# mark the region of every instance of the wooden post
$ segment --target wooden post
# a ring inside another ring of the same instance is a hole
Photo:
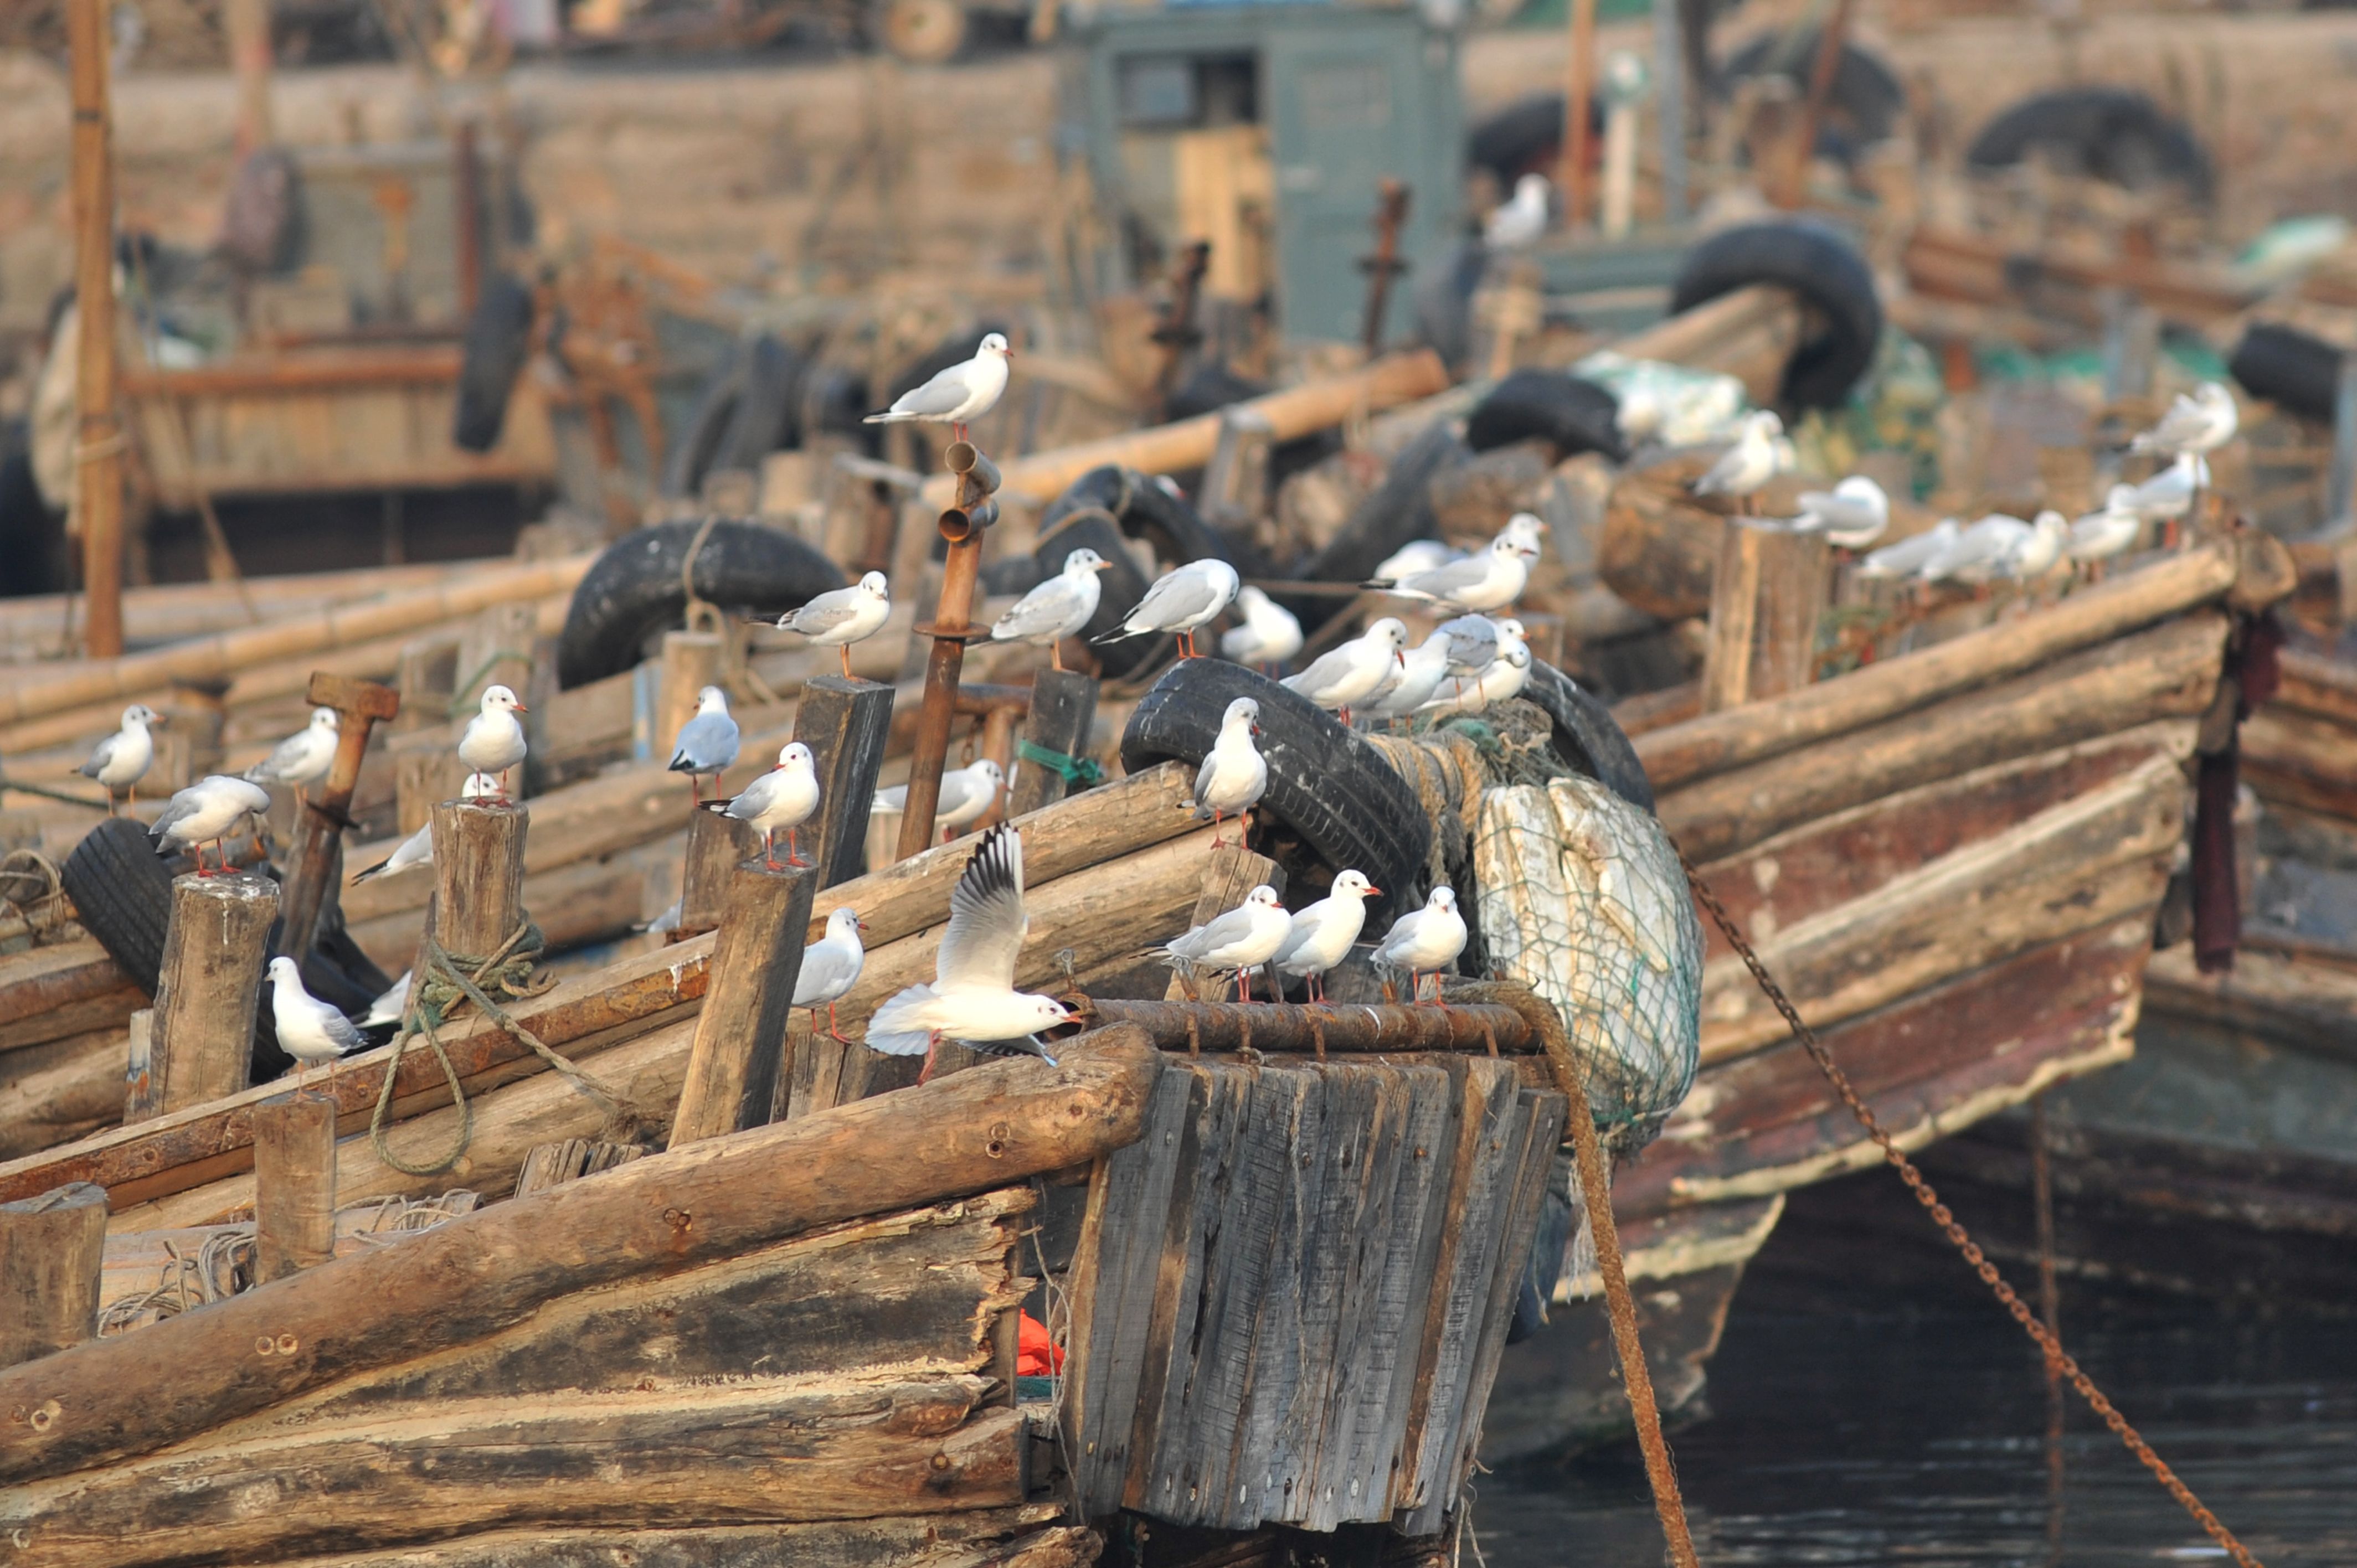
[[[76,236],[76,297],[79,326],[76,392],[78,420],[73,515],[82,536],[84,589],[87,596],[84,649],[91,659],[115,658],[124,651],[121,596],[124,550],[123,432],[116,409],[118,371],[113,279],[114,207],[108,75],[113,37],[110,0],[69,0],[67,17],[71,78],[71,175]]]
[[[1797,533],[1755,527],[1739,519],[1730,519],[1724,533],[1713,589],[1702,689],[1702,711],[1713,712],[1793,691],[1811,682],[1816,629],[1826,601],[1829,579],[1828,549],[1822,532]]]
[[[791,1069],[784,1059],[791,1004],[818,877],[810,867],[771,871],[756,859],[739,865],[731,883],[668,1147],[761,1125],[780,1116]]]
[[[406,836],[426,824],[435,803],[459,796],[468,770],[457,757],[453,735],[444,726],[393,735],[387,746],[393,760],[397,832]]]
[[[160,1079],[154,1069],[153,1037],[154,1008],[135,1010],[127,1022],[128,1042],[124,1122],[128,1125],[161,1115]]]
[[[284,918],[273,951],[299,958],[310,950],[322,910],[336,897],[341,883],[343,830],[349,825],[348,813],[374,724],[393,717],[399,710],[399,695],[390,688],[353,677],[314,671],[306,696],[310,705],[334,708],[340,716],[338,747],[328,775],[297,816],[284,887]]]
[[[669,938],[673,942],[714,930],[722,925],[734,875],[740,863],[762,854],[761,834],[753,827],[715,812],[695,811],[687,829],[678,928]]]
[[[306,1093],[272,1097],[253,1108],[256,1228],[256,1270],[259,1282],[267,1283],[332,1260],[335,1236],[336,1146],[337,1104],[324,1096]]]
[[[270,94],[271,53],[269,0],[225,0],[221,14],[239,93],[232,149],[241,156],[273,142]]]
[[[1596,0],[1570,0],[1569,17],[1570,32],[1562,159],[1559,177],[1564,230],[1575,232],[1585,219],[1588,190],[1589,109],[1594,81]]]
[[[1099,693],[1099,681],[1081,671],[1040,671],[1035,678],[1023,739],[1033,747],[1068,757],[1081,757],[1087,747]],[[1006,798],[1006,813],[1011,819],[1064,799],[1072,788],[1060,772],[1035,762],[1023,761]]]
[[[672,631],[663,636],[660,660],[653,734],[651,738],[652,753],[658,762],[669,762],[680,729],[695,712],[699,692],[705,686],[721,683],[724,671],[724,647],[719,635],[701,632]]]
[[[520,920],[528,811],[523,808],[451,800],[436,803],[431,812],[436,882],[435,938],[453,956],[488,957],[504,945]]]
[[[176,877],[154,1014],[150,1072],[161,1081],[156,1095],[167,1113],[236,1093],[247,1086],[269,934],[280,909],[280,887],[264,876],[239,874]]]
[[[1266,883],[1282,895],[1287,880],[1282,868],[1274,860],[1253,852],[1237,843],[1211,851],[1207,861],[1202,889],[1189,922],[1189,929],[1200,926],[1241,904],[1253,887]],[[1185,979],[1175,970],[1166,989],[1165,1001],[1199,1001]]]
[[[812,847],[807,855],[821,871],[821,886],[829,888],[860,875],[864,869],[866,829],[888,741],[893,705],[893,688],[877,682],[830,674],[813,677],[804,683],[792,736],[810,747],[821,792],[816,830],[802,835]]]
[[[108,1208],[106,1190],[93,1183],[75,1182],[31,1197],[0,1205],[0,1367],[12,1366],[77,1345],[96,1336]],[[45,1423],[40,1409],[19,1413],[18,1420],[31,1420],[37,1432]]]

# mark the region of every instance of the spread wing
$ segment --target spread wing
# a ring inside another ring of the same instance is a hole
[[[1010,990],[1027,925],[1023,904],[1022,852],[1020,836],[1003,825],[984,835],[952,896],[950,918],[937,960],[937,984],[977,984]]]
[[[972,392],[965,379],[967,364],[962,363],[943,371],[920,386],[902,394],[891,406],[890,412],[899,414],[920,416],[943,416],[952,412],[968,400]]]

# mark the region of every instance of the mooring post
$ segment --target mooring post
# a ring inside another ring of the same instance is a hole
[[[153,1041],[154,1008],[135,1010],[127,1021],[128,1042],[124,1122],[129,1125],[159,1115],[163,1109],[160,1094],[161,1081],[154,1068]]]
[[[904,811],[895,858],[905,861],[931,845],[966,640],[975,636],[970,623],[985,532],[999,516],[995,495],[1001,478],[996,467],[968,441],[956,441],[948,447],[944,462],[957,482],[953,505],[940,515],[939,529],[948,546],[942,587],[933,623],[918,625],[916,634],[932,639]]]
[[[810,867],[770,870],[756,857],[735,870],[670,1139],[670,1148],[780,1119],[791,1069],[785,1059],[789,1021],[819,874]]]
[[[311,949],[322,910],[336,895],[341,880],[343,831],[350,825],[348,813],[374,724],[392,719],[399,711],[399,694],[391,688],[347,676],[315,671],[310,679],[306,700],[313,706],[332,707],[339,715],[339,745],[328,775],[297,816],[283,900],[284,917],[273,951],[299,959]]]
[[[1040,671],[1035,678],[1021,747],[1017,751],[1019,766],[1008,792],[1006,813],[1010,819],[1065,799],[1075,786],[1058,767],[1036,759],[1029,752],[1047,754],[1070,763],[1085,757],[1099,693],[1097,678],[1076,671]]]
[[[1283,895],[1286,880],[1283,868],[1271,859],[1246,849],[1242,843],[1228,843],[1208,853],[1201,892],[1189,923],[1190,930],[1241,905],[1254,887],[1265,883]],[[1166,990],[1165,1001],[1200,1001],[1189,979],[1175,969]]]
[[[256,1266],[258,1279],[264,1283],[331,1260],[335,1240],[336,1141],[337,1103],[324,1096],[306,1093],[274,1096],[253,1108],[253,1125],[257,1232]]]
[[[247,1086],[269,934],[281,905],[279,886],[265,877],[240,873],[199,877],[191,874],[176,878],[155,1006],[150,1061],[155,1100],[162,1112],[175,1111],[238,1092]]]
[[[674,942],[718,929],[722,923],[735,870],[741,862],[762,854],[762,834],[749,825],[713,811],[694,812],[687,829],[678,925],[669,939]]]
[[[431,815],[436,881],[433,935],[444,950],[455,957],[488,958],[505,945],[520,921],[528,812],[522,806],[449,800],[436,803]]]
[[[1702,682],[1702,711],[1713,712],[1792,691],[1810,683],[1815,655],[1815,633],[1825,605],[1829,583],[1828,547],[1822,532],[1800,533],[1758,527],[1739,517],[1727,521],[1714,583]]]
[[[78,1181],[19,1201],[0,1204],[0,1367],[11,1366],[76,1345],[96,1336],[109,1207],[105,1189],[94,1184]]]
[[[888,737],[893,703],[893,688],[877,682],[830,674],[813,677],[805,682],[795,717],[793,737],[811,747],[820,794],[816,827],[802,835],[810,857],[821,873],[821,886],[833,886],[861,874],[865,865],[865,832]]]

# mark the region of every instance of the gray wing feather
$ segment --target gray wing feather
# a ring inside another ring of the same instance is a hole
[[[1478,585],[1486,580],[1490,569],[1487,553],[1483,553],[1412,575],[1395,585],[1402,589],[1444,597],[1462,588]]]
[[[1251,932],[1252,918],[1248,911],[1239,908],[1223,913],[1206,925],[1168,944],[1168,951],[1173,955],[1191,960],[1199,960],[1207,954],[1244,938]]]
[[[1204,614],[1216,603],[1219,596],[1214,585],[1200,574],[1173,573],[1156,583],[1125,621],[1127,626],[1151,629],[1163,628]]]
[[[1011,988],[1027,923],[1023,904],[1021,842],[1016,833],[1002,827],[984,837],[952,895],[950,918],[937,958],[937,976],[940,983],[979,982]]]
[[[856,589],[838,589],[816,596],[787,618],[785,628],[809,637],[822,633],[845,624],[856,614]]]
[[[907,415],[945,415],[967,401],[972,392],[961,374],[963,364],[941,372],[924,384],[903,394],[893,403],[890,413]]]
[[[739,729],[733,718],[716,713],[697,715],[682,727],[670,768],[676,770],[689,765],[701,773],[724,768],[735,761],[739,748]]]
[[[864,953],[856,959],[838,945],[822,942],[806,950],[796,984],[792,1005],[807,1006],[833,995],[838,996],[855,983],[864,965]]]
[[[102,738],[94,747],[90,757],[78,771],[83,776],[95,779],[111,762],[121,736],[119,732]]]
[[[992,629],[995,638],[1010,639],[1036,635],[1060,628],[1076,609],[1076,597],[1067,584],[1060,579],[1036,586],[1002,615]]]
[[[175,795],[149,830],[150,837],[160,842],[170,828],[196,813],[199,809],[197,803]]]

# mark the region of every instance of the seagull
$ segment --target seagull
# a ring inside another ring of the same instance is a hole
[[[1300,672],[1281,683],[1321,708],[1337,713],[1347,726],[1351,705],[1375,692],[1388,671],[1402,665],[1407,639],[1406,628],[1399,618],[1385,617],[1374,622],[1361,637],[1343,642],[1319,657]]]
[[[789,865],[802,866],[796,842],[796,830],[817,811],[821,791],[814,773],[814,757],[808,745],[796,741],[781,746],[774,768],[757,778],[732,800],[704,803],[703,809],[748,824],[764,833],[764,863],[772,870],[781,869],[774,855],[774,835],[783,829],[789,836]]]
[[[1445,1007],[1441,975],[1455,963],[1468,940],[1468,930],[1451,887],[1443,884],[1433,889],[1426,905],[1399,918],[1377,946],[1372,958],[1377,969],[1410,974],[1410,1003],[1417,1001],[1421,974],[1434,975],[1436,998]],[[1386,984],[1387,999],[1393,993]]]
[[[2016,580],[2029,581],[2042,576],[2058,564],[2072,536],[2070,523],[2059,510],[2048,509],[2040,510],[2031,521],[2029,532],[2018,541],[1996,564],[1996,575]]]
[[[1533,531],[1510,524],[1484,551],[1467,558],[1394,582],[1371,578],[1362,586],[1400,596],[1426,599],[1459,610],[1486,611],[1506,607],[1521,596],[1528,581],[1528,562],[1540,553]],[[1529,522],[1541,530],[1544,525],[1533,516]]]
[[[528,711],[507,685],[492,684],[482,693],[479,714],[468,723],[456,749],[459,757],[473,772],[496,775],[500,778],[499,800],[505,804],[509,800],[506,774],[523,761],[527,749],[525,731],[513,715]]]
[[[432,864],[434,854],[430,822],[403,842],[385,860],[355,875],[351,879],[354,884],[382,875],[397,875],[414,868]],[[495,797],[500,793],[499,780],[488,774],[471,773],[463,783],[461,799],[471,800]]]
[[[1993,513],[1960,530],[1946,546],[1921,565],[1917,575],[1926,584],[1953,579],[1984,581],[1997,569],[2002,560],[2023,544],[2031,532],[2029,523],[2007,514]]]
[[[1465,678],[1479,674],[1496,660],[1503,624],[1484,615],[1464,615],[1441,623],[1435,633],[1447,639],[1447,672]]]
[[[884,625],[891,611],[888,582],[882,572],[870,571],[854,585],[820,594],[797,609],[780,616],[773,624],[779,628],[806,637],[813,646],[837,647],[845,678],[853,675],[847,645],[866,639]]]
[[[155,711],[136,703],[124,709],[118,731],[99,740],[78,772],[99,782],[107,789],[109,816],[115,815],[115,795],[118,790],[128,790],[131,801],[135,804],[135,786],[153,765],[155,750],[149,725],[165,722]]]
[[[339,1009],[310,995],[304,986],[295,959],[284,955],[272,959],[266,972],[273,985],[272,1010],[279,1046],[303,1067],[315,1068],[325,1063],[329,1069],[328,1098],[333,1098],[333,1063],[343,1055],[366,1045],[366,1037]],[[301,1094],[303,1088],[299,1071],[295,1092]]]
[[[1347,868],[1335,878],[1329,896],[1292,914],[1287,933],[1269,962],[1281,974],[1306,981],[1310,1003],[1324,1002],[1324,974],[1345,958],[1363,928],[1366,897],[1381,893],[1358,870]],[[1281,997],[1282,982],[1275,983]]]
[[[1874,543],[1888,530],[1889,506],[1887,494],[1872,478],[1855,474],[1839,481],[1831,491],[1804,491],[1798,497],[1800,514],[1792,521],[1793,532],[1824,532],[1828,543],[1838,549],[1861,550]]]
[[[1092,639],[1097,646],[1136,636],[1168,632],[1179,636],[1184,658],[1197,658],[1193,631],[1220,615],[1238,595],[1242,584],[1234,566],[1224,561],[1208,557],[1176,568],[1157,580],[1119,627]]]
[[[1397,581],[1468,558],[1469,553],[1434,540],[1416,540],[1404,546],[1378,564],[1371,575],[1372,579],[1387,582]]]
[[[739,727],[729,713],[726,693],[719,686],[708,685],[699,690],[696,712],[681,726],[668,768],[690,774],[694,803],[701,806],[700,776],[718,776],[735,763],[739,753]]]
[[[2111,487],[2104,510],[2082,516],[2072,525],[2068,553],[2071,560],[2089,565],[2091,577],[2100,576],[2104,563],[2131,549],[2141,536],[2146,520],[2138,508],[2136,486],[2117,484]]]
[[[2164,523],[2163,546],[2175,543],[2176,525],[2191,511],[2196,495],[2206,480],[2206,466],[2200,456],[2190,451],[2179,454],[2171,465],[2135,487],[2136,502],[2141,517]]]
[[[1006,779],[998,763],[985,757],[962,769],[944,769],[935,808],[935,824],[942,829],[944,843],[985,814],[996,801]],[[907,786],[903,785],[876,791],[871,812],[890,815],[903,814],[906,808]]]
[[[989,413],[996,405],[1008,382],[1012,351],[1005,336],[994,331],[984,336],[974,357],[942,371],[920,386],[900,395],[888,410],[866,415],[864,424],[921,422],[952,424],[954,440],[966,441],[968,423]]]
[[[1897,578],[1915,573],[1952,545],[1963,529],[1955,519],[1943,519],[1932,528],[1884,547],[1866,556],[1856,569],[1857,576],[1871,579]]]
[[[1669,411],[1660,393],[1649,385],[1631,384],[1620,391],[1615,416],[1616,429],[1631,451],[1659,437],[1666,424]]]
[[[865,953],[859,934],[866,929],[855,909],[846,907],[834,909],[828,917],[824,936],[804,949],[791,1004],[810,1009],[812,1035],[817,1034],[817,1008],[823,1004],[828,1009],[828,1036],[840,1042],[852,1043],[839,1031],[835,1017],[836,1004],[855,986],[864,968]]]
[[[939,947],[934,982],[909,986],[886,1001],[867,1024],[867,1047],[888,1056],[925,1055],[920,1083],[931,1076],[940,1042],[945,1038],[1003,1054],[1029,1052],[1056,1066],[1055,1058],[1033,1036],[1071,1020],[1071,1011],[1051,997],[1016,992],[1013,974],[1028,923],[1023,907],[1022,841],[1013,829],[1002,823],[984,835],[952,895],[949,919]]]
[[[2204,454],[2218,449],[2235,435],[2239,422],[2237,405],[2231,390],[2217,381],[2203,381],[2192,394],[2178,394],[2169,409],[2153,427],[2132,438],[2131,451],[2175,456]]]
[[[1550,183],[1544,176],[1534,172],[1522,175],[1516,183],[1512,197],[1490,211],[1484,222],[1483,242],[1489,249],[1511,251],[1525,249],[1544,235],[1549,222]]]
[[[1455,688],[1426,702],[1417,712],[1437,716],[1455,712],[1480,712],[1495,703],[1519,696],[1526,684],[1534,655],[1517,633],[1502,637],[1497,657],[1469,683],[1460,680]]]
[[[1243,623],[1222,633],[1219,647],[1222,656],[1237,663],[1272,668],[1285,663],[1299,653],[1304,645],[1304,633],[1297,618],[1257,587],[1247,585],[1240,589],[1237,603]]]
[[[1192,929],[1157,950],[1177,970],[1188,973],[1236,974],[1241,1000],[1249,1003],[1251,970],[1268,961],[1283,944],[1291,929],[1291,919],[1272,886],[1263,884],[1253,888],[1239,906]]]
[[[1748,415],[1741,424],[1734,444],[1690,487],[1695,495],[1726,495],[1735,497],[1747,510],[1752,495],[1769,483],[1782,466],[1782,456],[1776,444],[1783,427],[1775,413],[1762,410]]]
[[[1220,847],[1219,825],[1225,814],[1236,814],[1241,822],[1262,797],[1267,783],[1267,766],[1254,744],[1260,705],[1252,698],[1237,697],[1226,708],[1219,735],[1200,765],[1192,793],[1196,818],[1210,817],[1214,826],[1213,849]]]
[[[304,787],[323,780],[331,768],[339,742],[339,716],[333,707],[316,708],[307,727],[281,742],[265,759],[248,769],[244,777],[258,783],[276,782],[293,786],[298,804],[303,800]]]
[[[414,971],[404,971],[393,985],[372,1002],[367,1014],[358,1020],[356,1026],[364,1031],[399,1024],[406,1009]]]
[[[257,816],[268,810],[271,801],[267,791],[248,779],[212,774],[175,793],[148,832],[166,854],[185,846],[194,851],[197,861],[197,875],[206,876],[200,844],[212,842],[221,858],[221,871],[228,870],[221,841],[247,816]]]
[[[1393,719],[1410,716],[1429,701],[1449,672],[1452,639],[1445,629],[1437,629],[1420,644],[1404,654],[1400,662],[1360,709],[1371,716]]]
[[[1081,631],[1099,609],[1102,589],[1099,575],[1112,564],[1085,546],[1068,553],[1060,575],[1036,585],[1003,614],[991,628],[993,640],[1017,640],[1050,648],[1052,668],[1061,671],[1060,650],[1062,640]]]

